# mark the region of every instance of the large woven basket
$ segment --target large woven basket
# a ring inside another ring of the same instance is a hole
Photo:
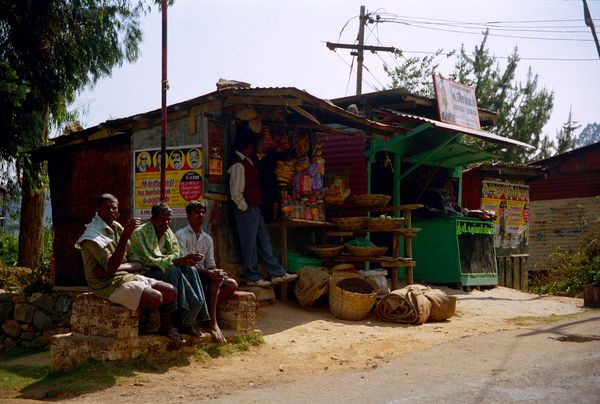
[[[375,302],[377,295],[376,291],[370,283],[364,279],[352,277],[340,280],[330,287],[329,298],[329,305],[331,313],[337,317],[344,320],[361,320],[366,318]]]
[[[340,254],[344,247],[344,245],[324,245],[322,246],[308,246],[307,249],[314,255],[318,257],[324,258],[328,258],[333,257]]]
[[[401,228],[404,220],[403,218],[370,218],[368,221],[367,227],[369,231],[386,231],[395,230]]]
[[[351,255],[359,257],[377,257],[383,255],[387,251],[388,247],[368,246],[354,246],[346,244],[346,248]]]
[[[385,206],[391,201],[391,196],[383,194],[362,194],[358,195],[354,195],[351,197],[354,205],[364,207],[370,207]]]
[[[343,230],[359,230],[365,228],[368,218],[366,217],[346,217],[344,218],[332,218],[331,221],[338,229]]]

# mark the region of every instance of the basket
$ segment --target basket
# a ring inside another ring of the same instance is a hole
[[[367,317],[376,299],[377,294],[373,286],[366,280],[354,277],[343,279],[338,281],[330,288],[329,297],[329,305],[331,313],[337,317],[344,320],[361,320]]]
[[[325,245],[323,246],[308,246],[307,249],[314,255],[318,257],[324,258],[328,258],[333,257],[340,254],[344,247],[343,245]]]
[[[355,230],[365,228],[367,223],[368,217],[346,217],[344,218],[332,218],[331,221],[338,229],[343,230]]]
[[[354,205],[364,207],[368,207],[385,206],[391,201],[391,196],[383,194],[362,194],[358,195],[352,195],[352,201]]]
[[[348,250],[351,255],[359,257],[377,257],[383,255],[387,251],[388,247],[368,246],[359,246],[345,245],[346,249]]]
[[[398,229],[402,226],[404,219],[402,218],[369,218],[367,226],[369,231],[386,231]]]

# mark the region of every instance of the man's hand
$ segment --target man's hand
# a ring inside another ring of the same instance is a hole
[[[199,253],[193,252],[181,257],[174,260],[173,259],[173,264],[179,266],[183,265],[188,266],[194,266],[204,258],[204,255],[203,255]]]
[[[208,276],[211,281],[221,281],[225,280],[228,276],[226,272],[221,269],[217,268],[215,268],[207,271]]]
[[[127,237],[128,238],[135,229],[141,225],[141,219],[139,218],[135,218],[128,220],[128,221],[125,225],[123,233],[123,235]]]

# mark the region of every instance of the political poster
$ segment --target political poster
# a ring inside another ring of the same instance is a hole
[[[515,248],[522,246],[527,245],[528,241],[529,211],[529,185],[483,180],[482,184],[481,207],[482,209],[496,212],[496,217],[494,221],[494,247]]]
[[[203,150],[201,144],[167,148],[165,166],[165,201],[173,210],[173,217],[185,217],[185,207],[190,201],[203,199]],[[160,148],[134,150],[133,157],[133,177],[134,213],[136,217],[146,218],[150,217],[151,207],[160,202],[161,160]]]

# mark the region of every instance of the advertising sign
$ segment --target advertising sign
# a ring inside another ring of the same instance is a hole
[[[434,74],[433,78],[440,121],[474,129],[481,130],[475,93],[474,89],[457,82],[442,77],[442,76]]]
[[[496,218],[494,222],[494,247],[515,248],[521,245],[527,245],[529,214],[529,186],[522,184],[515,184],[503,182],[485,181],[482,182],[481,209],[496,211]]]
[[[166,148],[166,170],[165,201],[173,210],[173,217],[185,217],[185,207],[189,201],[202,199],[203,191],[203,154],[202,145],[190,145]],[[134,216],[144,218],[149,218],[152,205],[160,203],[160,166],[161,162],[160,149],[143,149],[135,150],[132,157],[134,170],[133,174],[134,194]]]

